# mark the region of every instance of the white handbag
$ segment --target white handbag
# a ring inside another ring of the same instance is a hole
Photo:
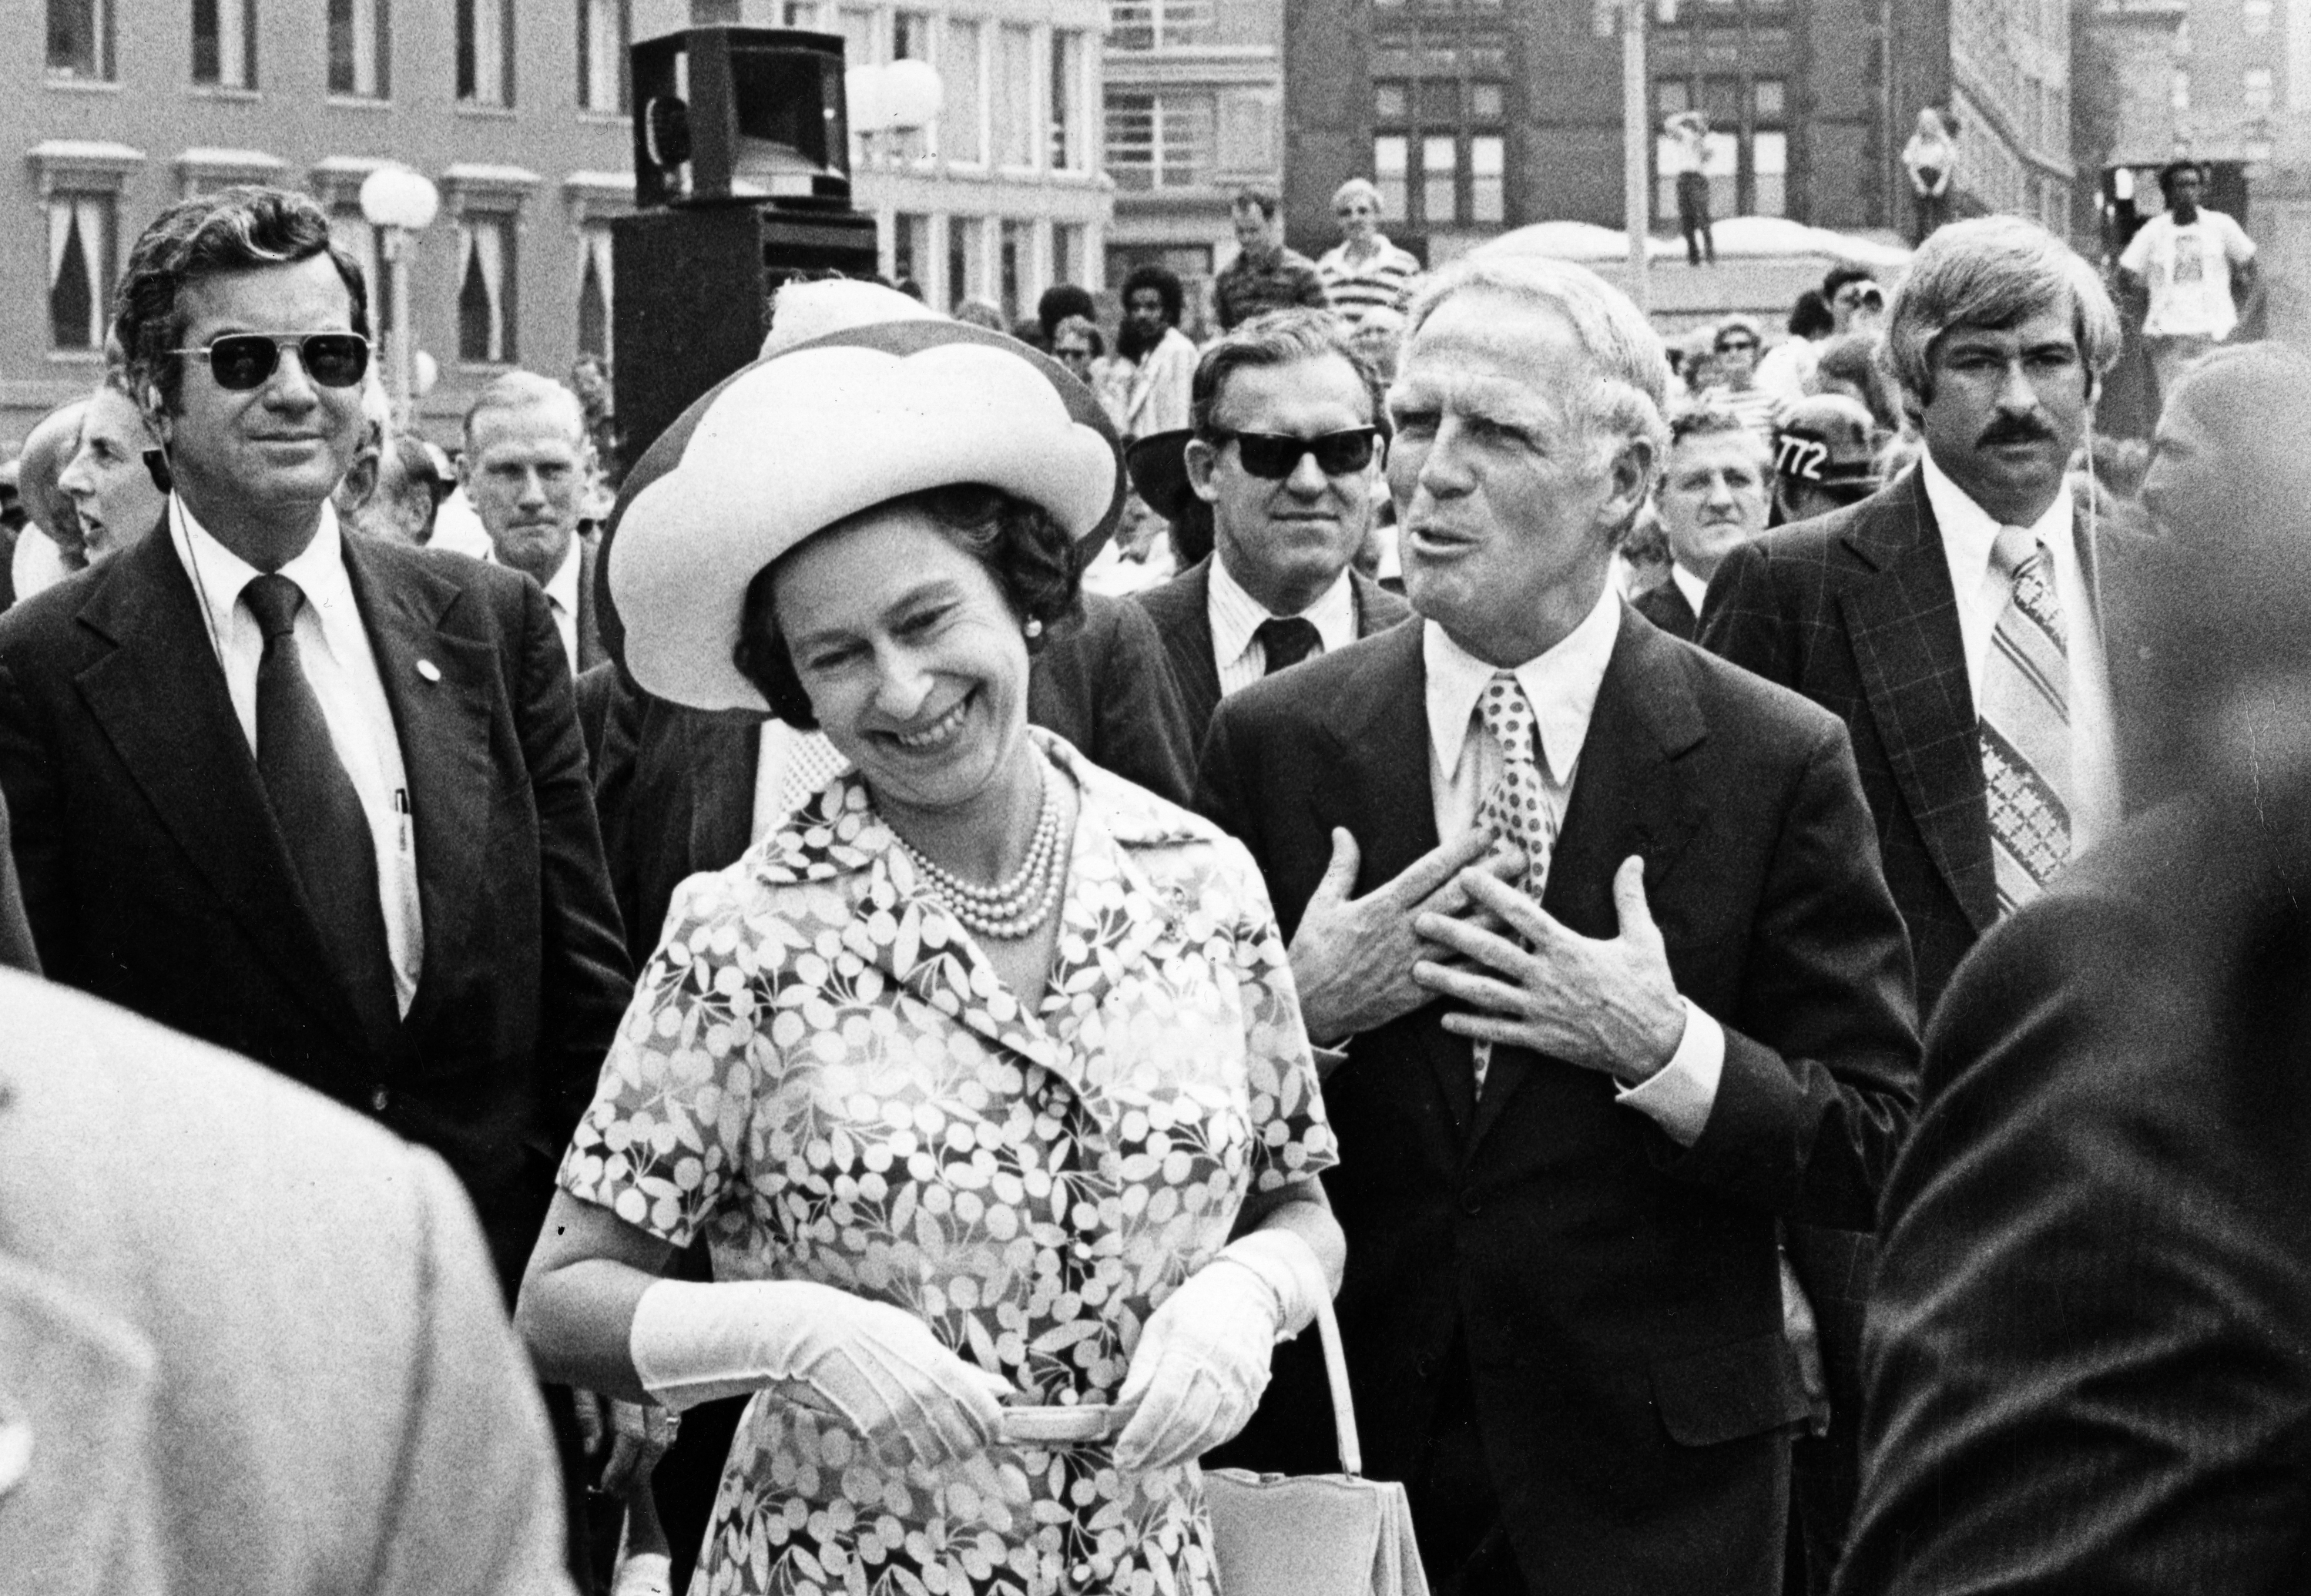
[[[1406,1490],[1400,1483],[1363,1478],[1361,1452],[1339,1330],[1325,1282],[1316,1280],[1312,1289],[1342,1469],[1339,1474],[1300,1476],[1263,1475],[1235,1469],[1208,1470],[1204,1476],[1221,1596],[1427,1596],[1428,1586],[1417,1547]]]

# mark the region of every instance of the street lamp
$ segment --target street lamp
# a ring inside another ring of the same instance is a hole
[[[434,185],[420,174],[402,166],[387,165],[371,171],[363,181],[358,196],[365,221],[384,232],[383,253],[389,276],[392,313],[391,351],[397,426],[407,430],[414,416],[414,344],[410,309],[408,257],[416,236],[432,224],[439,211],[439,194]]]

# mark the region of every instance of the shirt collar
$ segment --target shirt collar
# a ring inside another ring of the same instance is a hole
[[[1208,611],[1214,634],[1216,658],[1234,662],[1247,650],[1259,625],[1274,616],[1233,578],[1217,550],[1210,560]],[[1350,570],[1344,569],[1333,586],[1298,615],[1315,625],[1325,651],[1334,651],[1356,641],[1356,616]]]
[[[180,559],[185,561],[209,616],[213,638],[222,639],[234,631],[239,597],[248,583],[263,574],[221,542],[203,526],[180,496],[171,495],[169,510]],[[294,580],[322,624],[325,637],[349,618],[358,624],[358,615],[343,557],[343,541],[334,506],[324,501],[316,532],[304,549],[280,568],[280,573]]]
[[[1923,454],[1921,467],[1923,483],[1942,538],[1955,588],[1961,601],[1976,590],[1988,572],[2001,524],[1940,469],[1930,449]],[[2074,561],[2071,501],[2067,484],[2029,531],[2047,545],[2057,565],[2065,568]]]
[[[1583,742],[1619,628],[1619,599],[1609,582],[1590,614],[1552,649],[1513,668],[1534,711],[1541,754],[1552,781],[1561,787],[1569,781]],[[1458,771],[1479,699],[1498,668],[1466,651],[1435,621],[1423,622],[1426,710],[1435,759],[1448,776]]]
[[[578,614],[580,568],[582,564],[581,538],[573,530],[563,561],[543,587],[547,597],[565,614],[574,616]]]
[[[1671,578],[1697,617],[1702,610],[1707,589],[1707,581],[1680,564],[1671,564]]]

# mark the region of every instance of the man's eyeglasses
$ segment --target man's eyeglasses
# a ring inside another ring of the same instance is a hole
[[[306,374],[318,386],[339,388],[357,386],[368,371],[370,342],[361,335],[346,332],[317,332],[278,336],[250,333],[226,334],[214,339],[205,348],[184,348],[167,351],[170,354],[205,359],[219,388],[242,392],[262,387],[277,370],[282,347],[294,345]]]
[[[1373,461],[1381,436],[1378,427],[1365,426],[1310,437],[1267,434],[1215,429],[1208,435],[1216,444],[1235,440],[1243,468],[1253,476],[1280,481],[1291,475],[1304,455],[1312,455],[1320,469],[1329,476],[1348,475],[1365,469]]]
[[[1838,307],[1850,310],[1863,308],[1880,310],[1884,304],[1882,292],[1875,286],[1841,289],[1834,301]]]
[[[1738,338],[1720,342],[1714,345],[1716,353],[1754,353],[1759,346],[1756,341],[1745,338]]]

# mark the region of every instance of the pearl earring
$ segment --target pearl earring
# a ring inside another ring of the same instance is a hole
[[[1025,636],[1031,641],[1042,637],[1044,629],[1042,621],[1036,618],[1030,618],[1025,624]]]

